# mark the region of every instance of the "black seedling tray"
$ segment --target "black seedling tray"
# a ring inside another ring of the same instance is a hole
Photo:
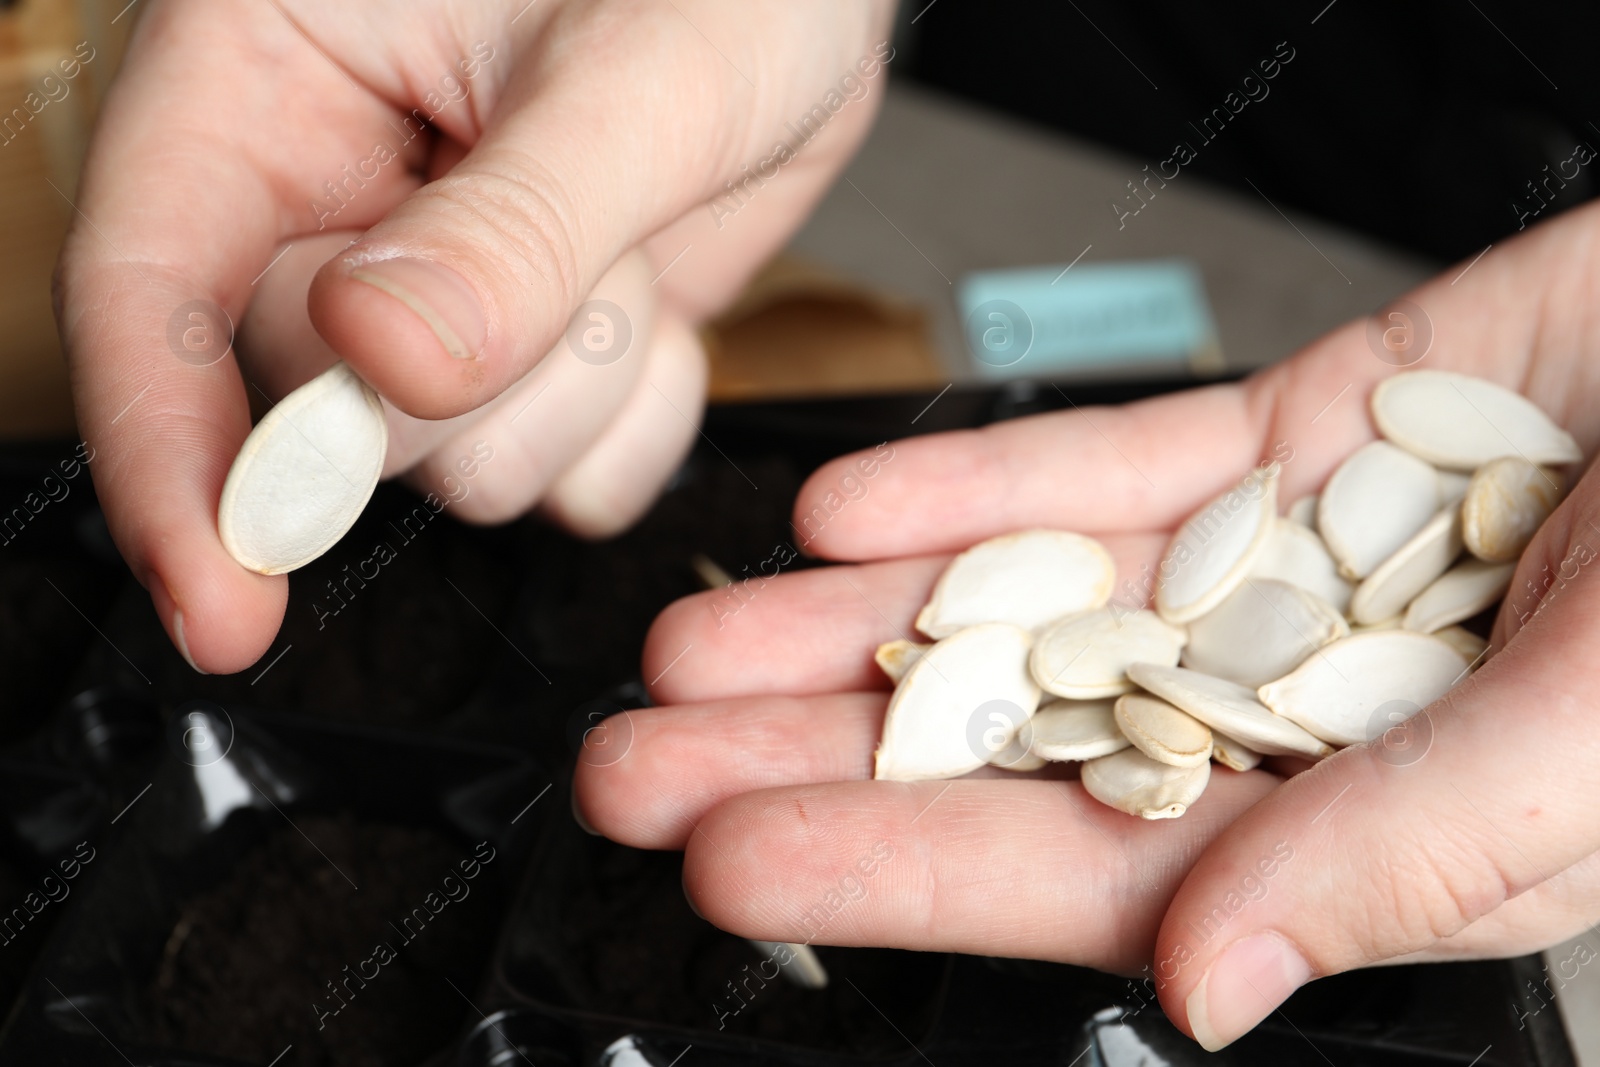
[[[947,393],[713,408],[702,444],[643,523],[608,543],[581,543],[528,520],[498,530],[463,527],[446,514],[402,531],[417,498],[386,485],[342,544],[292,579],[286,627],[259,666],[233,678],[200,678],[171,649],[146,599],[116,560],[83,481],[24,535],[69,572],[79,613],[42,608],[24,626],[58,643],[0,647],[0,680],[38,679],[13,727],[1,716],[0,799],[12,837],[0,839],[0,878],[8,858],[40,876],[86,839],[96,853],[30,934],[38,957],[0,1029],[0,1064],[158,1067],[380,1062],[405,1067],[789,1065],[1196,1065],[1292,1064],[1570,1067],[1573,1061],[1556,1011],[1516,1018],[1528,981],[1543,979],[1536,959],[1374,970],[1313,983],[1249,1038],[1210,1056],[1170,1027],[1147,987],[1080,968],[939,954],[818,948],[833,980],[822,992],[750,979],[763,957],[745,941],[713,929],[686,906],[676,854],[637,852],[582,833],[567,810],[576,739],[596,715],[642,704],[638,649],[657,611],[700,587],[689,560],[701,553],[735,575],[795,537],[788,518],[796,489],[814,466],[849,448],[1044,410],[1127,400],[1190,383],[1150,382],[951,390]],[[376,961],[377,944],[406,937],[394,927],[484,841],[497,851],[460,902],[449,903],[387,962]],[[329,616],[329,581],[340,584],[381,538],[396,552],[377,577],[345,587],[344,606]],[[21,487],[71,445],[0,458],[0,490],[14,474]],[[729,982],[745,990],[744,1007],[730,1014]]]
[[[528,757],[494,747],[196,703],[173,718],[172,745],[88,867],[69,916],[42,956],[0,1046],[0,1064],[236,1063],[327,1064],[427,1063],[448,1060],[459,1033],[478,1016],[473,1006],[507,905],[522,872],[552,777]]]

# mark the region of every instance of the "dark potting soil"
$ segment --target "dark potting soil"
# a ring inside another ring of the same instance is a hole
[[[506,617],[524,567],[505,532],[459,525],[447,510],[434,516],[415,494],[397,486],[384,486],[352,532],[324,556],[290,576],[290,596],[283,625],[270,651],[252,668],[232,676],[198,676],[175,654],[164,656],[158,691],[188,699],[293,709],[329,718],[390,724],[428,722],[467,704],[486,675],[485,665],[505,652]]]
[[[428,830],[364,823],[344,814],[337,817],[299,816],[243,857],[222,881],[185,903],[145,993],[147,1019],[142,1040],[185,1051],[266,1063],[292,1044],[278,1067],[390,1067],[421,1062],[457,1036],[491,946],[499,910],[480,865],[477,880],[464,880],[459,864],[475,854]],[[446,897],[445,877],[455,876],[450,890],[459,900]],[[388,945],[388,962],[375,950]]]
[[[558,918],[560,966],[583,1009],[633,1020],[727,1033],[864,1056],[898,1055],[930,1031],[943,979],[944,956],[882,950],[817,947],[831,980],[824,990],[803,990],[781,976],[770,978],[775,968],[750,942],[719,930],[692,913],[682,890],[680,854],[635,850],[597,840],[586,844],[593,861],[582,865],[584,874],[564,892]]]
[[[0,703],[0,743],[15,739],[35,729],[53,705],[74,666],[91,643],[99,640],[90,620],[100,617],[119,585],[101,569],[70,558],[16,554],[0,556],[0,689],[7,695]]]

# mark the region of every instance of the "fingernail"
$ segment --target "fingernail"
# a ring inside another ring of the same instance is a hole
[[[574,784],[571,793],[571,810],[574,820],[578,826],[588,834],[595,836],[602,836],[585,819],[578,803]]]
[[[696,906],[691,895],[688,890],[686,885],[682,885],[683,895],[688,906],[695,916],[703,921],[708,921]]]
[[[481,303],[475,290],[456,272],[435,262],[412,258],[394,258],[364,264],[350,272],[350,277],[374,287],[398,299],[427,324],[450,355],[461,360],[478,358],[485,342],[487,329]]]
[[[1187,1018],[1195,1039],[1208,1051],[1218,1051],[1253,1029],[1313,975],[1310,966],[1290,943],[1274,932],[1255,933],[1232,944],[1212,963],[1186,1001]]]
[[[170,632],[174,645],[188,665],[198,673],[204,675],[208,673],[197,666],[187,646],[182,612],[178,607],[163,579],[151,572],[144,583],[151,596],[153,605],[158,616],[171,615]]]
[[[175,646],[189,666],[199,674],[204,675],[209,673],[198,667],[193,658],[187,646],[184,630],[184,622],[181,610],[175,610],[172,617],[172,635]]]

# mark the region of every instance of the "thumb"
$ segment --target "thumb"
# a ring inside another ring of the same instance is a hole
[[[1514,591],[1547,566],[1571,579],[1535,613],[1513,595],[1505,608],[1528,618],[1510,642],[1456,689],[1411,719],[1405,728],[1340,753],[1280,787],[1229,828],[1202,856],[1171,903],[1158,938],[1154,974],[1162,1003],[1206,1049],[1217,1050],[1245,1034],[1310,979],[1412,955],[1444,956],[1468,927],[1600,849],[1591,800],[1600,784],[1600,738],[1592,728],[1593,649],[1600,636],[1600,588],[1562,560],[1594,560],[1600,545],[1593,491],[1566,501],[1520,564]],[[1529,926],[1490,920],[1468,934],[1473,952],[1511,955],[1541,948],[1568,935],[1552,914]]]
[[[619,256],[708,196],[742,138],[726,133],[737,125],[736,103],[751,91],[727,65],[703,63],[694,28],[659,5],[643,18],[608,21],[603,45],[591,32],[583,40],[496,62],[518,64],[481,137],[458,165],[411,197],[318,273],[308,299],[313,322],[332,347],[386,398],[411,415],[435,419],[463,414],[499,394],[559,344],[574,310]],[[622,308],[631,326],[649,309]],[[571,25],[551,29],[569,36],[577,32]]]

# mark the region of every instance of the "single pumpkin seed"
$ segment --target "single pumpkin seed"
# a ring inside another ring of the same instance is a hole
[[[1085,790],[1101,803],[1132,815],[1151,820],[1180,817],[1202,794],[1211,774],[1209,761],[1186,767],[1176,767],[1153,760],[1136,749],[1129,749],[1088,761],[1082,766],[1081,779]]]
[[[1261,754],[1245,746],[1233,738],[1216,730],[1212,730],[1213,750],[1213,760],[1235,771],[1243,772],[1253,769],[1258,766],[1263,758]]]
[[[1469,558],[1443,574],[1419,594],[1407,608],[1403,624],[1405,629],[1425,633],[1432,633],[1473,616],[1486,609],[1502,598],[1509,587],[1516,567],[1516,562],[1492,563]]]
[[[1036,639],[1030,658],[1030,669],[1035,680],[1044,691],[1064,698],[1085,699],[1119,695],[1135,688],[1124,672],[1132,662],[1154,662],[1176,664],[1187,637],[1182,628],[1170,625],[1152,611],[1126,611],[1104,608],[1067,618],[1045,629]]]
[[[1432,632],[1433,636],[1449,644],[1472,664],[1476,664],[1490,646],[1485,639],[1459,625],[1454,625]]]
[[[380,398],[342,361],[283,397],[247,436],[226,477],[218,508],[218,536],[233,558],[248,569],[268,575],[292,571],[320,557],[350,529],[372,495],[381,474],[387,446],[387,427]]]
[[[1118,698],[1114,710],[1117,725],[1133,746],[1150,758],[1170,766],[1191,767],[1210,760],[1213,749],[1212,733],[1206,726],[1166,701],[1142,694],[1131,693]]]
[[[1128,747],[1131,743],[1121,732],[1115,720],[1113,699],[1089,701],[1054,700],[1040,707],[1027,725],[1031,753],[1053,762],[1083,761],[1107,755]]]
[[[1309,494],[1295,501],[1287,510],[1285,518],[1291,522],[1309,529],[1315,530],[1318,499],[1317,494]]]
[[[1263,755],[1297,755],[1318,758],[1331,754],[1333,749],[1292,722],[1275,714],[1258,700],[1254,691],[1235,683],[1186,668],[1136,664],[1129,668],[1129,676],[1144,689],[1168,701],[1216,731],[1222,731]]]
[[[1437,470],[1440,505],[1445,506],[1461,501],[1465,495],[1471,482],[1472,474],[1463,471]]]
[[[1583,454],[1572,436],[1554,423],[1533,401],[1490,381],[1450,372],[1425,370],[1396,375],[1378,384],[1370,401],[1374,420],[1382,435],[1419,457],[1446,469],[1473,470],[1505,455],[1516,455],[1536,464],[1567,464],[1581,459]]]
[[[1319,647],[1349,634],[1348,625],[1338,611],[1313,593],[1279,580],[1250,578],[1212,611],[1189,624],[1191,639],[1182,656],[1183,666],[1252,688],[1288,673]]]
[[[1274,712],[1323,740],[1339,746],[1362,743],[1380,735],[1397,721],[1393,714],[1378,716],[1379,709],[1410,706],[1413,714],[1438,699],[1466,674],[1468,662],[1453,646],[1432,636],[1405,630],[1356,634],[1327,646],[1286,677],[1260,687],[1258,698]]]
[[[927,604],[917,616],[916,627],[934,639],[943,639],[966,627],[989,622],[1006,622],[1032,632],[1063,617],[1102,607],[1109,598],[1116,571],[1111,557],[1097,541],[1083,535],[1051,530],[1032,530],[993,538],[974,546],[953,559],[940,577]]]
[[[966,628],[935,644],[909,669],[890,699],[875,763],[875,779],[906,781],[956,777],[982,766],[990,755],[968,736],[975,715],[990,702],[1006,702],[1024,721],[1036,711],[1040,693],[1026,670],[1031,638],[1027,631],[1006,623],[987,623]]]
[[[1386,441],[1373,441],[1355,451],[1332,473],[1318,500],[1318,528],[1327,548],[1339,565],[1342,575],[1353,580],[1363,579],[1399,549],[1440,510],[1438,477],[1432,466]]]
[[[1378,566],[1356,589],[1350,604],[1351,617],[1357,622],[1367,624],[1382,621],[1403,613],[1414,598],[1448,570],[1461,552],[1461,508],[1453,505],[1442,510],[1388,559]]]
[[[1275,523],[1266,545],[1251,566],[1250,577],[1276,579],[1295,585],[1321,598],[1342,614],[1348,607],[1353,590],[1352,584],[1339,573],[1338,566],[1317,533],[1308,526],[1286,519],[1278,519]]]
[[[898,684],[903,678],[905,674],[932,645],[914,642],[904,639],[897,639],[880,645],[873,656],[876,663],[892,681]]]
[[[1156,606],[1162,617],[1172,623],[1185,623],[1210,611],[1242,582],[1271,534],[1276,516],[1276,494],[1280,466],[1274,462],[1266,467],[1253,469],[1238,485],[1205,504],[1177,530],[1164,557],[1156,594]]]
[[[1480,559],[1493,563],[1513,562],[1520,557],[1539,528],[1561,501],[1566,480],[1561,472],[1538,466],[1512,455],[1492,461],[1475,471],[1463,500],[1463,540],[1468,551]]]

